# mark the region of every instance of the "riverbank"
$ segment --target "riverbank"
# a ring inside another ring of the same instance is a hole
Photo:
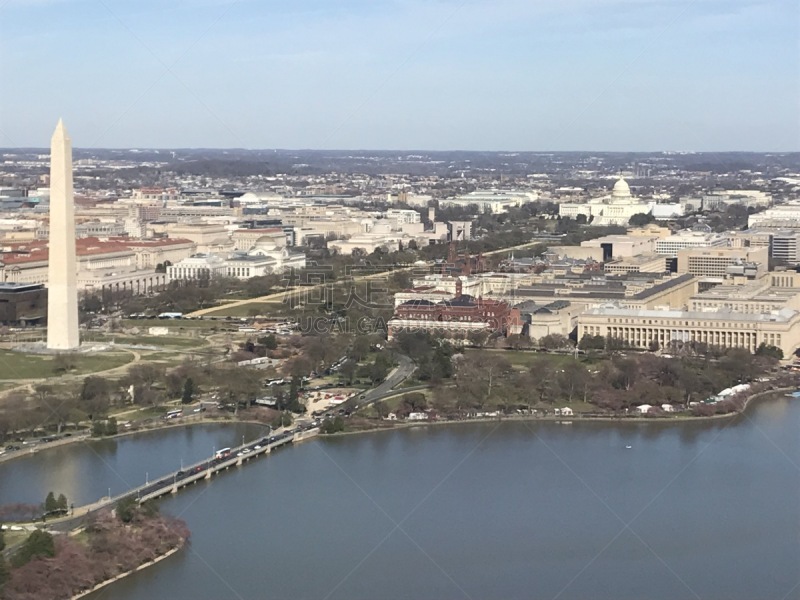
[[[602,416],[582,417],[580,412],[568,417],[552,415],[503,415],[495,417],[485,417],[465,419],[418,421],[410,422],[380,421],[390,425],[326,434],[322,434],[327,437],[348,436],[361,434],[394,431],[412,428],[480,423],[523,422],[550,422],[570,425],[576,422],[621,423],[680,424],[728,419],[738,416],[744,413],[752,403],[775,396],[782,396],[797,390],[797,386],[762,391],[747,397],[740,409],[723,414],[707,415],[643,416]]]
[[[150,561],[124,573],[114,576],[114,577],[99,583],[90,589],[73,596],[69,600],[77,600],[93,593],[129,576],[148,568],[168,558],[176,553],[186,545],[185,539],[180,545],[172,549]]]
[[[377,426],[359,430],[338,432],[324,435],[332,436],[351,435],[403,429],[412,427],[449,425],[467,423],[487,423],[504,421],[519,422],[537,421],[568,423],[576,421],[583,422],[681,423],[731,418],[744,412],[751,402],[775,394],[783,394],[798,390],[797,386],[792,386],[759,392],[747,397],[740,409],[725,414],[705,415],[617,416],[613,415],[585,417],[578,413],[568,417],[552,415],[504,415],[497,417],[484,417],[468,419],[406,422],[381,421],[392,425],[386,426]],[[112,440],[143,433],[159,431],[189,426],[226,423],[237,423],[257,425],[271,430],[271,426],[253,418],[241,418],[230,415],[211,417],[201,414],[185,416],[179,421],[164,422],[150,427],[122,431],[112,436],[95,437],[88,435],[75,436],[32,446],[27,451],[22,450],[0,455],[0,463],[32,455],[42,451],[80,442]],[[397,395],[402,395],[405,391],[398,391]]]
[[[226,417],[188,416],[180,421],[169,421],[161,425],[121,431],[114,435],[97,437],[89,435],[74,436],[51,442],[38,443],[22,450],[10,452],[0,455],[0,465],[4,462],[33,455],[40,452],[80,442],[88,442],[118,439],[135,435],[189,426],[220,424],[244,424],[257,425],[271,430],[271,426],[255,419],[249,418],[241,419],[234,417]]]

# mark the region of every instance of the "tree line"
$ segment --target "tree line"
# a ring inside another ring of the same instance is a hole
[[[476,411],[499,411],[511,413],[517,410],[548,409],[558,404],[585,403],[588,411],[619,414],[645,403],[658,407],[668,403],[687,410],[690,403],[699,403],[736,384],[755,381],[776,368],[778,358],[768,351],[754,354],[739,348],[667,358],[648,353],[630,353],[625,355],[614,349],[600,353],[579,356],[525,353],[525,367],[512,364],[502,350],[463,350],[446,341],[418,332],[399,335],[395,342],[402,351],[415,358],[418,366],[416,376],[420,381],[432,383],[435,391],[424,406],[446,415],[461,415]],[[713,404],[713,412],[729,412],[738,408],[728,401]],[[698,414],[705,414],[710,410],[702,405],[691,409]]]

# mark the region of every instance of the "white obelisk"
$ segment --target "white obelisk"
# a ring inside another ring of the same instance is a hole
[[[60,119],[51,140],[50,201],[49,244],[48,300],[47,348],[55,350],[69,350],[80,347],[78,319],[76,244],[75,229],[71,141]]]

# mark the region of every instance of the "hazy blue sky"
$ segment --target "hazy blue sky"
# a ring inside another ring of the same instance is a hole
[[[63,117],[77,147],[200,147],[537,150],[800,150],[800,0],[7,0],[0,0],[0,146],[46,146],[59,115]]]

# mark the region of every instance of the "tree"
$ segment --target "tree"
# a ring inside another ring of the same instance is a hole
[[[1,522],[0,524],[0,552],[2,552],[5,548],[5,543],[4,532],[3,527]]]
[[[784,354],[781,348],[771,345],[767,345],[766,343],[762,342],[756,350],[755,355],[757,356],[761,356],[778,360],[783,360]]]
[[[188,377],[184,382],[181,400],[183,404],[188,404],[192,402],[194,398],[194,383],[191,377]]]
[[[131,523],[134,518],[137,506],[135,498],[131,496],[119,500],[115,508],[115,512],[118,518],[124,523]]]
[[[654,338],[649,342],[648,347],[649,351],[652,352],[657,352],[660,348],[660,344],[657,339]]]
[[[79,396],[80,402],[87,413],[95,416],[107,414],[109,408],[112,386],[108,379],[97,376],[88,376],[83,381]]]
[[[347,385],[352,384],[358,365],[356,361],[352,359],[348,359],[339,367],[339,372],[344,379]]]
[[[274,334],[269,334],[266,336],[264,336],[257,339],[257,342],[262,345],[268,350],[273,350],[277,349],[278,345],[277,339]]]
[[[262,389],[262,384],[260,375],[256,372],[251,370],[234,367],[220,373],[219,379],[220,383],[219,389],[222,396],[227,398],[227,402],[234,404],[234,413],[238,415],[238,409],[240,404],[247,405],[257,398]]]
[[[296,413],[304,413],[306,409],[304,405],[299,400],[302,383],[302,378],[298,376],[293,376],[290,382],[290,386],[286,408],[290,411]]]
[[[9,567],[4,558],[2,554],[0,554],[0,590],[3,586],[10,578],[10,571]]]
[[[608,335],[605,339],[605,349],[609,354],[613,354],[619,352],[624,348],[625,344],[624,340],[620,338],[615,337]]]
[[[579,395],[581,400],[587,401],[588,391],[592,380],[591,375],[584,365],[576,361],[570,361],[564,365],[557,379],[559,387],[563,393],[566,393],[568,403],[573,401],[574,397]]]
[[[290,426],[293,422],[293,418],[291,413],[287,411],[281,411],[277,416],[272,423],[272,427],[275,429],[282,427],[286,427]]]
[[[38,404],[38,408],[43,410],[46,414],[45,423],[50,423],[55,422],[57,426],[57,433],[60,434],[64,425],[69,417],[69,413],[73,408],[73,398],[69,393],[62,399],[57,395],[54,386],[40,384],[34,387],[34,398]]]
[[[348,354],[350,358],[357,362],[359,362],[367,356],[370,350],[370,341],[368,337],[363,335],[355,338]]]
[[[532,344],[530,337],[519,334],[513,334],[509,336],[505,340],[506,347],[510,348],[514,350],[519,350],[531,348]]]
[[[606,338],[600,335],[594,335],[584,334],[579,343],[578,347],[582,350],[605,350]]]
[[[344,419],[340,416],[338,416],[333,419],[326,419],[322,424],[320,429],[323,434],[330,434],[343,431],[344,429]]]
[[[45,500],[44,507],[45,513],[50,513],[56,511],[58,508],[58,504],[54,494],[51,490],[47,495]]]
[[[80,304],[80,308],[81,312],[88,313],[97,313],[101,311],[103,306],[102,300],[98,296],[94,295],[87,295],[82,298]]]
[[[392,358],[385,352],[379,352],[376,356],[374,361],[368,371],[371,382],[375,384],[384,380],[392,367]]]
[[[106,425],[105,421],[99,419],[95,419],[92,423],[92,431],[91,435],[94,437],[103,437],[106,433]]]
[[[477,330],[473,331],[470,331],[467,336],[468,341],[474,346],[481,347],[485,344],[489,336],[489,332],[485,330]]]
[[[62,493],[63,494],[59,494],[57,501],[57,506],[59,510],[67,511],[68,507],[68,501],[65,495]]]
[[[135,364],[129,367],[126,376],[123,380],[123,383],[126,387],[130,385],[134,385],[134,403],[139,404],[149,404],[155,407],[159,405],[163,399],[163,394],[153,389],[154,384],[164,379],[165,371],[164,367],[146,363],[142,364]]]
[[[633,227],[642,227],[646,225],[655,221],[655,219],[652,214],[638,213],[632,216],[629,221],[629,225]]]
[[[550,334],[543,337],[539,340],[539,345],[543,348],[550,350],[562,349],[569,345],[569,340],[565,336],[558,334]]]
[[[51,558],[55,556],[55,545],[52,535],[44,531],[38,530],[34,530],[23,544],[18,551],[14,553],[11,559],[12,566],[18,568],[26,564],[34,558],[47,557]]]

